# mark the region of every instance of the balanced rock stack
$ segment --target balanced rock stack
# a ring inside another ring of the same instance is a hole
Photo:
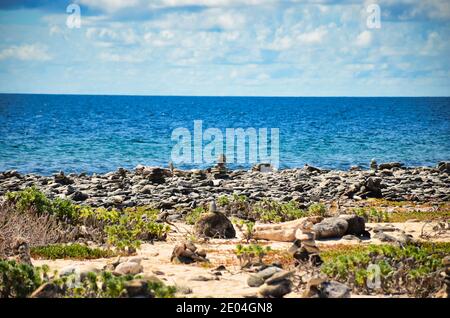
[[[32,266],[29,244],[24,238],[21,237],[17,237],[15,241],[13,246],[16,256],[12,258],[18,263]]]
[[[274,170],[271,164],[267,163],[258,163],[252,167],[252,171],[255,172],[273,172]]]
[[[315,240],[315,233],[313,229],[313,223],[309,221],[303,224],[295,233],[295,239],[293,246],[289,250],[289,251],[297,261],[309,261],[316,266],[322,263],[321,259],[319,255],[319,249],[316,245]]]
[[[58,172],[60,173],[54,175],[54,182],[63,185],[69,185],[74,183],[74,181],[65,175],[63,171]]]
[[[196,262],[209,262],[206,258],[206,252],[203,250],[198,250],[196,246],[191,242],[187,242],[176,245],[172,253],[171,262],[188,264]]]
[[[217,211],[217,207],[214,200],[210,205],[209,212],[203,215],[196,223],[194,227],[196,234],[202,237],[221,238],[232,238],[236,237],[236,232],[232,223],[226,216],[224,213]]]
[[[378,170],[378,166],[377,163],[375,159],[372,159],[370,163],[370,169],[374,171],[377,171]]]
[[[226,156],[222,154],[218,158],[217,163],[210,171],[212,178],[217,179],[224,179],[228,177],[228,172],[226,166]]]
[[[437,165],[437,169],[441,172],[445,172],[450,173],[450,162],[439,162]]]
[[[295,273],[293,272],[289,272],[275,266],[271,266],[262,270],[255,274],[250,275],[246,283],[251,287],[260,287],[258,292],[262,297],[269,298],[280,298],[287,294],[291,292],[292,288],[291,276]]]
[[[157,167],[148,167],[140,165],[135,168],[135,170],[136,174],[141,175],[145,177],[151,182],[157,184],[161,184],[165,182],[165,177],[171,175],[171,174],[170,170]]]

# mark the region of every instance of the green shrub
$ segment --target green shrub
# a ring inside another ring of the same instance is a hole
[[[165,238],[170,229],[169,225],[157,223],[156,221],[159,211],[148,207],[127,208],[122,211],[111,209],[100,208],[94,209],[88,206],[79,206],[72,203],[71,201],[58,198],[53,200],[49,199],[35,187],[31,187],[21,191],[6,193],[7,200],[14,204],[17,209],[23,211],[27,209],[34,209],[39,213],[47,213],[55,215],[60,221],[77,224],[82,224],[89,220],[99,221],[94,223],[99,224],[108,242],[121,250],[138,248],[141,244],[141,240],[160,240]]]
[[[6,199],[9,201],[14,203],[16,207],[19,211],[23,212],[29,209],[34,208],[38,214],[45,213],[53,213],[53,209],[52,202],[43,193],[33,186],[17,192],[10,192],[6,193]]]
[[[232,222],[235,223],[238,228],[243,232],[244,237],[248,243],[253,237],[254,232],[255,222],[246,220],[238,219],[239,218],[234,218],[233,217]]]
[[[41,272],[48,270],[48,267],[44,268],[34,268],[31,266],[24,264],[19,264],[14,261],[0,261],[0,298],[22,298],[26,297],[42,284]]]
[[[201,207],[197,207],[189,212],[188,213],[185,218],[186,223],[192,225],[194,225],[200,219],[202,215],[206,213],[206,212],[205,208]]]
[[[237,244],[234,252],[238,259],[242,268],[248,267],[253,264],[262,264],[264,256],[271,250],[270,246],[265,247],[265,248],[257,244],[252,244],[244,246],[240,244]]]
[[[115,255],[112,251],[98,248],[91,248],[87,246],[79,244],[64,245],[62,244],[53,244],[55,245],[50,245],[31,248],[31,254],[34,258],[57,259],[91,259],[104,258],[111,257]]]
[[[375,223],[382,222],[388,222],[390,221],[390,217],[388,213],[384,211],[378,210],[372,207],[368,209],[364,208],[356,208],[352,210],[355,214],[364,218],[366,222],[377,222]]]
[[[310,215],[326,217],[327,210],[324,204],[318,203],[314,203],[316,204],[311,204],[308,208],[308,214]]]
[[[218,197],[217,201],[217,205],[221,207],[224,207],[228,205],[229,203],[230,205],[230,201],[228,197],[229,196],[223,195],[219,197]]]
[[[154,294],[156,298],[174,298],[177,290],[176,287],[172,286],[168,286],[161,282],[148,282],[149,286],[148,287],[150,291]]]
[[[170,231],[170,227],[166,224],[159,223],[155,223],[158,212],[154,210],[142,208],[140,209],[128,209],[116,219],[114,218],[114,223],[105,227],[105,232],[107,236],[108,243],[116,246],[119,250],[123,250],[131,248],[136,249],[140,247],[141,241],[142,239],[149,240],[160,240],[165,239],[166,235]]]
[[[111,273],[105,271],[98,274],[92,273],[88,273],[87,278],[80,284],[75,284],[75,277],[64,277],[54,281],[64,292],[62,297],[69,298],[114,298],[125,297],[127,296],[125,286],[126,282],[133,279],[133,275],[115,276]],[[163,282],[147,281],[149,292],[157,298],[170,298],[174,297],[176,291],[175,287],[165,285]]]
[[[33,186],[17,192],[8,192],[6,195],[7,200],[13,203],[20,212],[25,212],[26,210],[33,209],[39,214],[43,214],[45,213],[52,214],[58,217],[58,218],[67,222],[71,222],[76,221],[79,215],[80,207],[73,204],[71,201],[58,198],[51,200],[42,192]]]
[[[293,201],[286,203],[281,203],[273,200],[265,199],[255,204],[253,209],[253,213],[255,217],[263,222],[276,223],[294,220],[303,217],[307,216],[307,213],[299,208],[297,203]]]
[[[324,262],[321,268],[322,272],[334,279],[349,284],[359,291],[373,292],[366,285],[367,280],[374,273],[368,270],[368,265],[378,265],[380,270],[381,290],[385,293],[397,293],[401,291],[413,295],[420,297],[427,297],[438,290],[441,284],[441,280],[438,275],[443,268],[442,260],[445,256],[450,254],[450,243],[423,243],[419,245],[408,245],[404,247],[400,247],[391,245],[370,245],[366,247],[359,246],[345,249],[346,250],[327,251],[320,254]]]

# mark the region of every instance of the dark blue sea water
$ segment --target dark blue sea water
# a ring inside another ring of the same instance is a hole
[[[224,130],[228,128],[280,128],[280,167],[299,167],[306,163],[320,167],[346,169],[353,165],[367,166],[373,157],[379,162],[400,161],[410,166],[433,165],[442,160],[450,160],[450,98],[263,98],[241,97],[149,97],[127,96],[18,95],[1,94],[0,99],[0,170],[16,169],[22,172],[49,174],[62,170],[66,172],[107,172],[121,167],[132,168],[138,164],[167,166],[174,143],[171,139],[172,129],[179,127],[185,127],[193,131],[193,120],[203,120],[204,129],[212,127]],[[187,165],[180,168],[193,168]]]

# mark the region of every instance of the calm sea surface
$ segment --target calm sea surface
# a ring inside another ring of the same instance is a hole
[[[352,165],[368,166],[370,160],[375,157],[378,162],[399,161],[411,166],[433,165],[442,160],[450,160],[450,98],[263,98],[241,97],[167,97],[44,95],[18,95],[0,94],[0,171],[9,169],[42,174],[49,174],[62,170],[66,172],[105,172],[114,170],[119,167],[132,168],[138,164],[167,166],[174,143],[171,139],[172,130],[182,126],[193,132],[194,120],[203,120],[203,129],[218,128],[225,132],[225,128],[280,128],[280,167],[298,167],[308,164],[326,168],[347,169]],[[204,167],[204,165],[185,165],[180,168]],[[248,165],[234,165],[234,168],[248,168]]]

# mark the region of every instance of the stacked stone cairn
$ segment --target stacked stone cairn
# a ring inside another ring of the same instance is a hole
[[[313,229],[313,222],[308,221],[303,224],[301,228],[297,229],[295,235],[296,239],[293,244],[289,251],[297,261],[297,266],[302,262],[309,261],[313,266],[318,266],[323,263],[319,255],[319,249],[316,245],[315,238],[315,233]]]
[[[165,177],[173,174],[170,171],[170,170],[157,167],[150,167],[138,166],[136,169],[136,173],[142,175],[148,179],[151,183],[156,184],[163,184],[165,181]]]
[[[226,167],[226,156],[223,154],[222,154],[218,157],[217,162],[217,164],[212,168],[211,168],[210,172],[213,179],[224,179],[228,178],[228,171]]]
[[[202,250],[198,250],[196,246],[191,242],[186,242],[176,245],[172,253],[171,262],[178,263],[190,264],[196,262],[209,262],[206,258],[206,251]]]

